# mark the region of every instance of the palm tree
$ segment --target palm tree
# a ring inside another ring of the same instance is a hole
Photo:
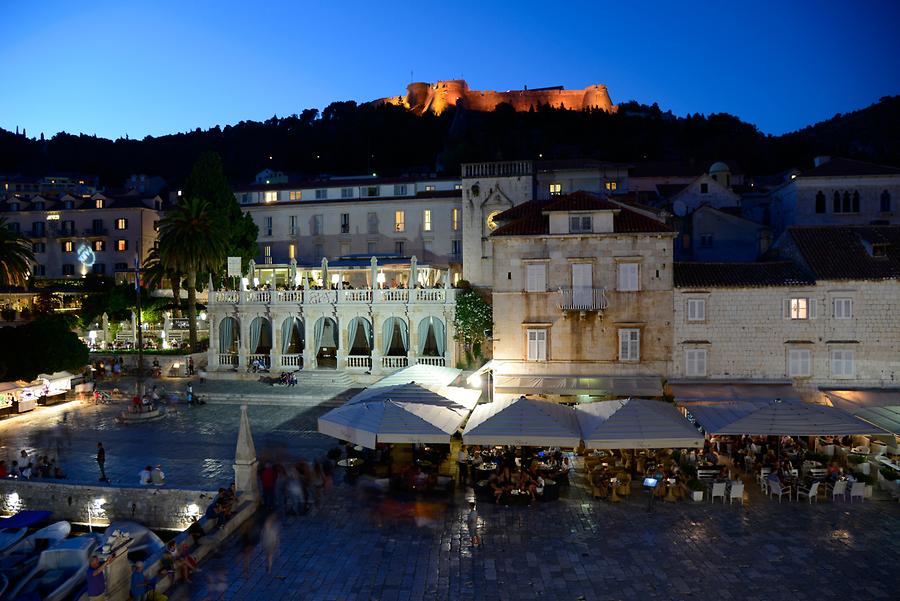
[[[174,305],[173,315],[176,317],[181,317],[180,293],[183,274],[167,268],[160,260],[159,251],[158,247],[154,247],[148,253],[143,266],[142,271],[143,279],[149,289],[157,289],[165,287],[165,281],[168,281],[173,293]]]
[[[161,220],[159,228],[159,258],[165,269],[184,274],[188,298],[189,335],[191,350],[196,350],[197,342],[196,313],[197,274],[206,271],[216,272],[221,268],[227,253],[226,230],[213,213],[208,201],[197,198],[184,199]]]
[[[8,227],[7,219],[0,217],[0,285],[18,287],[22,287],[26,285],[31,266],[35,259],[31,243],[16,232],[11,231]]]

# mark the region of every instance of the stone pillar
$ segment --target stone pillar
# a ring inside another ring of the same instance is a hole
[[[348,322],[346,323],[337,316],[333,317],[335,325],[337,329],[336,338],[337,347],[336,356],[337,370],[341,370],[346,367],[347,357],[349,353],[349,335],[347,329]]]
[[[283,321],[284,317],[277,318],[273,316],[269,318],[272,330],[272,347],[270,353],[270,366],[272,371],[282,368],[281,359],[282,338],[281,327],[281,321]]]
[[[259,492],[257,476],[258,464],[246,405],[241,405],[240,425],[237,442],[235,460],[233,467],[235,474],[235,483],[237,492],[241,494],[243,500],[257,501],[259,497]]]
[[[218,333],[218,322],[217,320],[219,316],[212,313],[208,313],[209,325],[209,335],[208,362],[207,371],[219,370],[218,359],[219,346]]]
[[[248,357],[250,352],[249,347],[249,327],[253,317],[245,314],[241,314],[238,320],[239,332],[238,357],[238,371],[243,372],[247,370],[249,364]]]
[[[409,366],[415,365],[417,360],[418,355],[417,351],[418,347],[418,340],[419,332],[418,325],[419,319],[411,317],[408,320],[409,335],[408,340],[409,346],[407,354]],[[424,334],[427,335],[427,330]],[[410,293],[415,292],[411,290]]]
[[[315,336],[314,331],[315,321],[319,318],[305,313],[303,318],[305,342],[303,353],[303,369],[316,369],[315,357],[318,349],[314,349],[315,343]]]
[[[372,357],[372,373],[380,373],[382,365],[382,329],[383,323],[379,318],[384,319],[379,314],[373,311],[371,314],[373,338],[373,345],[371,359]]]

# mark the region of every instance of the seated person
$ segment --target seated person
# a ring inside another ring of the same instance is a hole
[[[54,479],[65,479],[66,475],[63,471],[58,465],[54,470],[53,475]]]

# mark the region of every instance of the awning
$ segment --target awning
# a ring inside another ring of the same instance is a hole
[[[745,401],[731,401],[707,404],[698,403],[682,405],[708,433],[721,435],[781,435],[800,436],[874,434],[882,434],[882,431],[841,410],[831,407],[789,400],[785,401],[764,403]]]
[[[673,405],[666,402],[642,399],[628,399],[579,404],[574,408],[580,425],[584,443],[587,448],[621,449],[656,448],[674,448],[703,447],[704,437]]]
[[[477,406],[470,417],[463,433],[463,442],[468,445],[556,446],[563,447],[578,447],[581,437],[577,419],[572,408],[554,402],[521,397],[516,399],[500,400]]]
[[[674,398],[680,404],[731,401],[744,401],[768,403],[776,399],[788,400],[786,399],[799,400],[798,394],[789,383],[743,383],[693,382],[672,382],[670,386]]]
[[[896,436],[900,436],[900,389],[873,389],[871,390],[821,390],[834,406],[850,413],[863,420],[890,432]]]
[[[480,376],[489,371],[494,371],[501,363],[492,359],[489,360],[467,377],[467,384],[477,386],[479,381]]]
[[[404,384],[415,383],[430,386],[449,386],[462,373],[462,369],[443,367],[421,364],[415,365],[402,369],[378,381],[369,388],[374,387],[392,386]]]
[[[662,395],[662,378],[650,376],[599,376],[533,375],[498,375],[494,376],[495,392],[513,394],[576,395],[607,395],[629,397],[650,397]]]
[[[398,386],[367,389],[365,398],[352,400],[340,407],[330,411],[318,419],[318,432],[370,448],[375,448],[377,443],[422,443],[449,444],[451,436],[459,430],[477,399],[479,392],[456,389],[457,399],[447,397],[438,392],[439,388],[430,388],[417,384],[408,384]],[[470,393],[466,399],[464,393]]]
[[[415,402],[463,408],[470,410],[474,408],[482,394],[482,390],[469,389],[460,387],[427,385],[416,382],[402,385],[370,387],[356,394],[347,401],[346,405],[362,402],[370,402],[382,400],[392,400],[400,402]]]

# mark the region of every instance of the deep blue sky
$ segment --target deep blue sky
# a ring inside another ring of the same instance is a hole
[[[592,1],[296,2],[116,0],[90,2],[0,1],[0,74],[0,128],[26,127],[30,137],[64,130],[111,137],[155,135],[284,115],[346,99],[361,101],[403,93],[413,71],[415,80],[428,81],[465,77],[473,89],[517,89],[553,85],[577,88],[594,83],[606,83],[614,103],[632,99],[672,110],[676,114],[730,112],[770,133],[782,133],[871,104],[882,96],[900,93],[900,1],[793,0],[741,2]]]

